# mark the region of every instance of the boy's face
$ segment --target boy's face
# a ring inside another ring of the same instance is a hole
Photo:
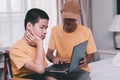
[[[39,22],[34,24],[33,27],[33,31],[35,35],[42,39],[44,39],[46,36],[47,31],[46,30],[48,26],[48,20],[46,19],[39,19]]]

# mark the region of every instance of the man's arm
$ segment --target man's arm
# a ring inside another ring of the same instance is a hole
[[[48,48],[47,54],[46,55],[47,59],[51,62],[54,62],[52,61],[56,58],[53,54],[54,50]]]
[[[87,54],[86,57],[87,63],[88,63],[92,62],[93,58],[93,53],[89,54]]]

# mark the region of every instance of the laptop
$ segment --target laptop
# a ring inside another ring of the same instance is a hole
[[[70,63],[65,63],[56,65],[52,65],[46,68],[45,71],[47,72],[56,73],[60,73],[67,74],[75,70],[80,64],[80,60],[84,59],[86,49],[87,43],[87,41],[85,41],[73,47],[73,49]]]

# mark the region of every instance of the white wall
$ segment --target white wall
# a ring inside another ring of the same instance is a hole
[[[113,36],[112,32],[109,32],[108,30],[113,18],[116,13],[117,9],[116,8],[116,0],[92,0],[92,18],[93,30],[93,34],[96,44],[98,50],[105,49],[109,49],[107,50],[112,49],[114,49]]]

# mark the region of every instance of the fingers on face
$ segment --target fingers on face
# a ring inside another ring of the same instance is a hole
[[[33,41],[34,39],[34,37],[32,33],[29,32],[31,31],[26,31],[26,36],[28,40],[29,41]]]

